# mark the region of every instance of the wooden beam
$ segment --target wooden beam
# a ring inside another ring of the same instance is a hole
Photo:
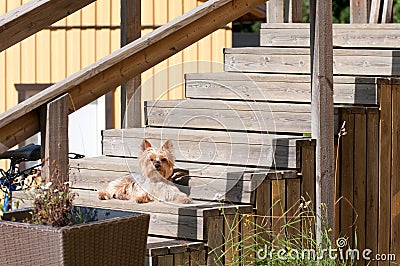
[[[373,23],[375,24],[379,22],[380,8],[380,4],[381,0],[372,0],[371,3],[370,15],[369,19],[369,23]]]
[[[317,140],[316,151],[316,198],[317,226],[320,228],[319,232],[326,232],[330,228],[334,229],[330,236],[332,243],[334,243],[335,233],[335,192],[334,169],[334,117],[333,94],[333,52],[332,29],[332,0],[310,0],[311,45],[312,99],[312,137]],[[321,234],[317,234],[317,240],[321,242]],[[326,223],[322,223],[322,219],[326,219]]]
[[[384,0],[382,15],[382,23],[392,23],[393,21],[393,0]]]
[[[78,1],[64,0],[31,0],[25,4],[5,14],[0,17],[0,52],[32,35],[46,27],[78,10],[95,1],[96,0],[82,0]]]
[[[368,23],[368,0],[351,0],[350,3],[350,23],[355,24],[364,23]]]
[[[140,89],[141,81],[140,73],[126,83],[122,85],[121,92],[121,123],[122,127],[132,128],[133,127],[142,127],[141,91]],[[121,47],[141,37],[141,0],[121,0]]]
[[[86,105],[137,75],[150,68],[174,54],[178,52],[223,26],[246,13],[250,10],[264,2],[264,0],[211,0],[137,40],[129,44],[100,60],[32,97],[19,105],[15,106],[4,113],[0,114],[0,129],[2,133],[0,137],[0,147],[12,147],[39,131],[39,118],[36,112],[40,106],[61,95],[69,92],[74,108],[72,112]],[[17,137],[7,132],[15,132],[16,128],[20,129]],[[31,118],[28,123],[24,122],[28,115]]]
[[[284,21],[284,0],[271,0],[267,2],[267,23],[283,23]]]
[[[288,17],[287,22],[290,23],[301,23],[302,21],[302,0],[288,0],[288,8],[287,6]]]
[[[69,166],[68,152],[69,148],[68,141],[68,133],[69,95],[65,94],[48,104],[47,103],[46,118],[46,129],[44,133],[45,145],[44,143],[45,156],[44,154],[45,163],[43,167],[43,173],[42,175],[46,181],[50,181],[54,184],[62,184],[68,180]]]

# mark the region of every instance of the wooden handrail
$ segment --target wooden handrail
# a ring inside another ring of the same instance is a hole
[[[52,100],[66,93],[70,94],[71,102],[70,113],[86,105],[137,75],[143,72],[237,18],[265,2],[265,0],[210,0],[150,33],[100,60],[32,97],[0,115],[0,151],[10,148],[38,132],[40,128],[40,107]]]
[[[0,52],[32,35],[56,22],[95,1],[96,0],[80,0],[76,1],[66,0],[31,0],[23,5],[5,14],[0,17]]]

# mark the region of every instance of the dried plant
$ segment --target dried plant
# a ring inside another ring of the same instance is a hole
[[[33,201],[34,206],[32,212],[32,223],[60,227],[65,226],[72,225],[76,219],[76,213],[73,208],[72,204],[75,194],[71,192],[68,183],[60,184],[55,185],[50,182],[43,186],[38,188],[35,192],[34,203]]]

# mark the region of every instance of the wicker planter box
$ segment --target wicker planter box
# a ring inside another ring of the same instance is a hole
[[[150,216],[147,214],[133,213],[103,209],[80,207],[83,211],[88,212],[95,221],[83,224],[59,228],[18,222],[29,215],[29,211],[7,212],[0,223],[0,242],[3,246],[3,250],[0,254],[0,261],[2,265],[121,265],[144,265],[149,221]],[[6,221],[12,219],[16,222]]]

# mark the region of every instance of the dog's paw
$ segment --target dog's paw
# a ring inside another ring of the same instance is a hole
[[[98,193],[98,198],[101,200],[107,200],[111,199],[111,195],[107,192],[103,191],[99,192]]]
[[[190,198],[188,197],[184,197],[180,199],[179,202],[184,204],[188,204],[193,203],[193,200]]]

